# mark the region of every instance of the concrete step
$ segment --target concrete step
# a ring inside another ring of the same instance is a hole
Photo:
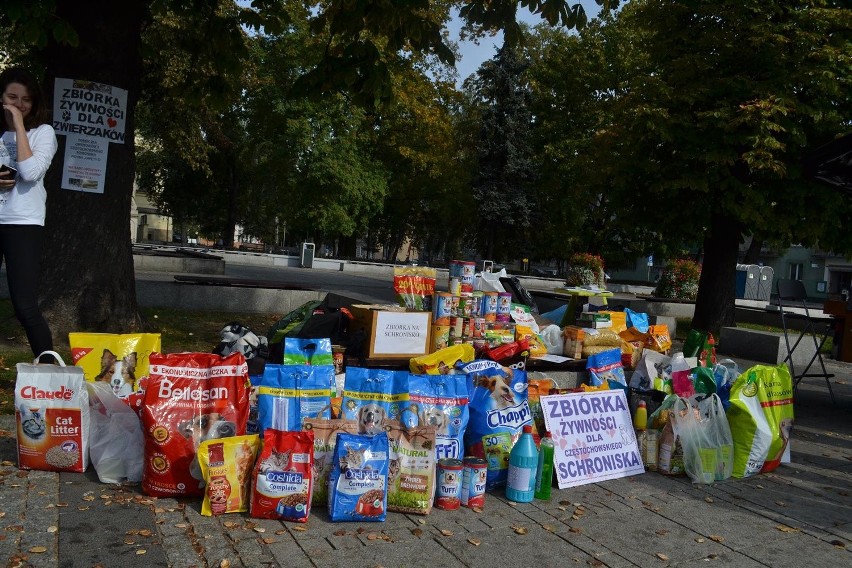
[[[756,330],[738,327],[723,327],[720,334],[718,351],[722,354],[770,364],[778,364],[784,361],[787,355],[787,348],[783,333]],[[793,361],[795,367],[803,369],[813,357],[816,351],[812,335],[805,335],[794,350]],[[791,348],[799,336],[799,332],[791,330],[789,336]]]

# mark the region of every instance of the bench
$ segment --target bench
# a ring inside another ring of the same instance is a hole
[[[724,355],[774,365],[782,363],[788,354],[783,333],[765,331],[734,327],[722,327],[720,334],[718,351]],[[795,350],[793,360],[796,366],[805,365],[811,360],[815,353],[815,347],[813,341],[808,337],[804,337]]]

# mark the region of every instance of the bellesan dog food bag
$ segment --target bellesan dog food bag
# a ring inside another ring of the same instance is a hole
[[[395,422],[391,422],[386,425],[389,443],[388,482],[387,496],[388,510],[392,511],[425,515],[430,513],[433,505],[436,477],[435,428],[430,426],[409,428]]]
[[[332,468],[333,456],[338,432],[357,433],[357,424],[353,421],[338,419],[319,419],[309,418],[304,421],[304,430],[313,432],[314,436],[313,465],[313,503],[317,506],[326,506],[328,501],[328,481]]]
[[[267,364],[261,377],[253,383],[257,399],[258,419],[258,428],[261,435],[269,428],[285,431],[301,431],[305,418],[331,418],[331,383],[334,379],[334,366],[293,365],[283,365]]]
[[[386,517],[389,455],[389,443],[387,433],[383,431],[374,435],[361,435],[342,432],[337,434],[333,466],[329,482],[329,515],[332,521],[384,521]]]
[[[161,351],[161,335],[156,333],[120,334],[72,332],[68,336],[74,365],[82,368],[88,381],[103,381],[110,385],[117,396],[124,398],[140,389],[140,385],[149,374],[150,356]]]
[[[57,353],[47,352],[53,355],[61,364],[38,364],[18,363],[15,391],[15,409],[17,430],[18,468],[51,471],[84,472],[88,466],[89,410],[89,399],[82,368],[66,366]]]
[[[314,435],[313,431],[291,432],[268,429],[264,433],[263,448],[254,468],[254,487],[250,515],[256,518],[280,519],[297,522],[307,522],[312,504],[313,481],[313,457]]]
[[[239,351],[224,357],[210,353],[152,354],[149,382],[143,397],[140,413],[145,440],[142,490],[150,496],[203,496],[205,485],[196,452],[200,444],[207,440],[244,435],[248,416],[249,379],[245,358]]]
[[[201,511],[202,515],[209,516],[235,512],[244,512],[249,511],[251,476],[260,445],[260,440],[257,434],[203,441],[200,445],[197,454],[206,486]]]
[[[471,392],[469,406],[470,418],[465,435],[465,455],[483,458],[488,462],[486,490],[505,485],[508,475],[509,457],[513,445],[521,435],[523,425],[532,424],[532,416],[528,401],[527,375],[525,371],[502,366],[495,361],[478,360],[466,365],[461,369],[468,375],[468,386]]]
[[[460,459],[464,458],[464,435],[469,420],[468,399],[469,395],[466,375],[409,375],[409,405],[402,410],[401,421],[406,427],[433,427],[436,431],[435,453],[436,461],[445,458]]]
[[[395,371],[383,369],[372,369],[356,367],[347,367],[341,408],[342,418],[355,421],[361,434],[373,434],[384,431],[384,423],[389,420],[401,421],[401,413],[409,405],[409,371]]]

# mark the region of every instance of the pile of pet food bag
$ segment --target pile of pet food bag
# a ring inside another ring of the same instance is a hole
[[[524,306],[511,306],[512,319],[522,333],[476,346],[463,340],[410,360],[408,370],[350,366],[337,375],[330,339],[283,338],[281,361],[268,361],[252,376],[244,353],[161,353],[159,334],[71,334],[72,365],[66,365],[56,353],[57,364],[17,364],[16,405],[19,468],[81,472],[91,463],[103,483],[141,483],[142,492],[151,496],[200,498],[202,514],[248,513],[252,517],[307,522],[313,507],[326,507],[331,521],[383,521],[388,511],[429,515],[433,508],[483,507],[485,494],[506,486],[510,452],[526,425],[532,425],[536,443],[546,433],[539,396],[607,389],[626,390],[646,467],[667,475],[687,475],[698,484],[768,472],[788,458],[793,416],[792,383],[786,366],[757,366],[741,372],[733,361],[716,361],[712,335],[693,332],[681,352],[673,353],[666,326],[646,326],[641,314],[612,312],[609,327],[594,321],[558,329],[558,341],[542,338],[537,321]],[[589,381],[574,390],[562,389],[544,372],[527,372],[527,362],[536,352],[585,357]]]

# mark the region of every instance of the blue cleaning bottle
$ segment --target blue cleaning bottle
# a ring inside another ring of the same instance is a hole
[[[538,466],[538,452],[532,434],[532,425],[525,425],[521,436],[513,447],[510,453],[506,497],[511,501],[524,503],[533,501],[535,491],[536,473]]]

